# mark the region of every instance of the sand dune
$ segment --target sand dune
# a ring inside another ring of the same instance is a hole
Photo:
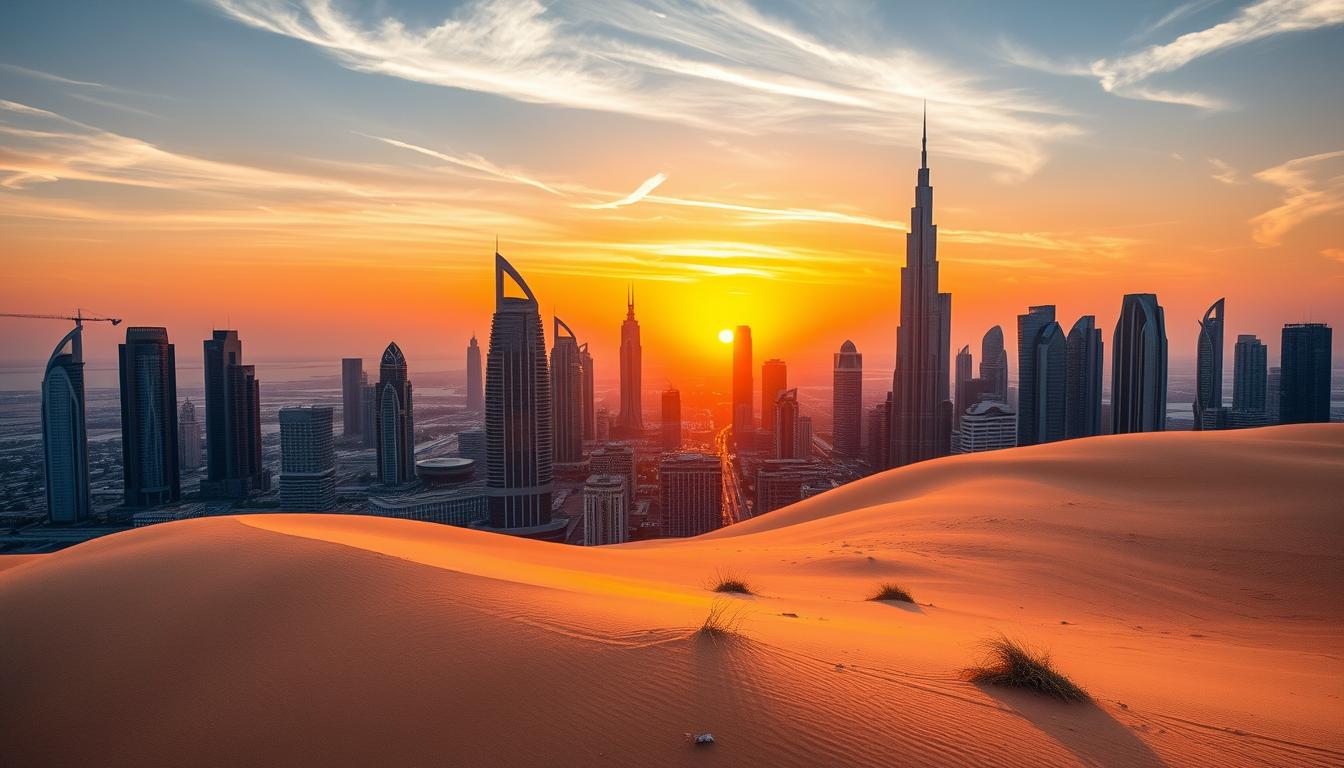
[[[327,515],[272,515],[194,520],[132,531],[0,568],[0,752],[3,765],[769,765],[1344,765],[1344,426],[1318,425],[1216,433],[1119,436],[942,460],[877,476],[708,536],[586,550],[414,522]],[[958,672],[977,659],[977,642],[1000,631],[1049,648],[1058,666],[1093,694],[1096,704],[1070,705],[962,682]],[[724,569],[747,579],[760,595],[733,598],[745,639],[719,642],[693,634],[716,597],[705,588]],[[918,606],[864,600],[883,579],[907,585]],[[693,747],[684,734],[713,731],[717,744]]]

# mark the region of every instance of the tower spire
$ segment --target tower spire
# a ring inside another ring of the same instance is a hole
[[[927,168],[927,100],[924,100],[922,130],[921,153],[921,169]]]

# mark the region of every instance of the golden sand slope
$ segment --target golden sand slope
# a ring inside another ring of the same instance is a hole
[[[1110,437],[937,461],[872,478],[700,539],[580,549],[427,524],[349,516],[273,515],[198,520],[138,529],[0,570],[0,764],[29,765],[798,765],[1344,765],[1344,427],[1323,425],[1234,432]],[[1096,705],[1068,705],[961,682],[958,671],[977,659],[976,642],[998,631],[1051,648],[1057,665],[1094,694]],[[744,641],[718,642],[693,635],[715,597],[704,588],[721,569],[745,577],[761,595],[728,599],[742,610]],[[906,584],[919,606],[865,602],[880,580]],[[712,730],[718,743],[695,748],[684,734]]]

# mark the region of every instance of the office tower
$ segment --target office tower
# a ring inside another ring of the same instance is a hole
[[[1266,396],[1265,400],[1266,424],[1271,425],[1280,423],[1280,417],[1282,373],[1282,367],[1270,367],[1266,379]]]
[[[1285,324],[1282,331],[1279,423],[1286,424],[1320,422],[1329,422],[1332,329],[1324,323]]]
[[[812,416],[800,415],[797,422],[795,452],[795,458],[806,460],[812,458],[813,432]]]
[[[333,442],[333,409],[325,406],[281,407],[279,414],[281,449],[280,495],[281,509],[287,511],[321,512],[333,508],[336,502],[335,457]]]
[[[1064,439],[1066,423],[1068,349],[1067,340],[1061,326],[1053,321],[1042,330],[1037,342],[1034,379],[1035,385],[1035,411],[1037,422],[1033,437],[1038,444]]]
[[[587,478],[583,490],[584,546],[593,546],[622,543],[628,539],[629,509],[627,502],[626,479],[623,475],[605,474],[593,474]]]
[[[1234,426],[1256,426],[1265,423],[1266,417],[1267,348],[1254,334],[1240,334],[1237,339],[1234,349],[1233,407],[1232,417]]]
[[[195,405],[188,397],[180,407],[178,423],[179,463],[181,469],[193,471],[199,469],[202,463],[201,457],[203,445],[201,429],[201,424],[197,421]]]
[[[87,435],[84,378],[84,363],[82,355],[82,324],[77,322],[76,326],[61,339],[48,360],[43,378],[41,407],[44,454],[44,466],[48,519],[53,524],[79,523],[88,519],[91,509],[90,489],[87,450]]]
[[[982,340],[982,351],[979,371],[980,377],[990,383],[992,399],[1004,403],[1009,402],[1008,387],[1008,358],[1005,350],[1002,328],[996,324],[986,332]]]
[[[126,341],[119,346],[120,393],[124,487],[124,504],[131,508],[152,507],[180,500],[180,487],[176,383],[174,345],[169,343],[166,329],[161,327],[129,327],[126,332]]]
[[[361,445],[365,448],[376,448],[376,429],[375,425],[377,417],[378,387],[367,383],[367,374],[362,374],[361,379]]]
[[[619,475],[626,478],[627,509],[634,509],[637,489],[636,460],[633,448],[626,443],[610,443],[590,453],[589,460],[589,468],[592,474]]]
[[[800,415],[796,389],[789,389],[779,394],[774,405],[773,454],[776,459],[798,459],[798,423]]]
[[[966,407],[961,398],[966,388],[966,383],[972,378],[973,358],[968,345],[964,345],[955,356],[955,373],[953,381],[952,399],[954,403],[953,414],[953,430],[959,422],[961,412]]]
[[[594,400],[595,380],[595,371],[593,358],[589,351],[589,344],[585,342],[579,346],[582,375],[582,412],[583,416],[582,441],[593,441],[596,435],[595,422],[595,404]]]
[[[259,385],[253,365],[242,365],[241,342],[235,330],[214,330],[210,339],[204,341],[204,382],[205,386],[207,477],[201,484],[201,494],[207,497],[244,498],[255,492],[270,491],[270,472],[262,466],[259,393]]]
[[[662,393],[661,447],[666,451],[675,451],[681,449],[682,441],[681,408],[679,390],[670,387]]]
[[[1166,421],[1167,345],[1163,310],[1154,294],[1126,294],[1123,299],[1121,312],[1113,337],[1111,404],[1113,434],[1164,430]]]
[[[557,315],[553,319],[553,342],[550,364],[554,444],[553,459],[556,463],[570,464],[583,461],[583,377],[580,348],[572,330]]]
[[[517,270],[496,252],[495,265],[495,311],[493,315],[486,375],[487,496],[490,504],[490,527],[513,528],[547,525],[551,520],[553,426],[550,385],[544,335],[536,298]],[[510,277],[525,297],[505,297],[504,276]]]
[[[937,259],[937,231],[932,219],[933,195],[927,163],[927,130],[922,136],[921,161],[906,241],[906,264],[901,271],[900,322],[897,333],[897,361],[893,382],[893,410],[891,416],[890,464],[898,467],[944,455],[950,451],[950,411],[948,379],[949,372],[951,295],[939,292],[939,265]]]
[[[1199,324],[1199,334],[1197,340],[1197,355],[1195,397],[1193,405],[1195,430],[1216,428],[1223,406],[1222,382],[1223,378],[1224,299],[1220,298],[1207,310]]]
[[[594,439],[598,444],[607,443],[610,439],[611,416],[608,408],[604,407],[596,410],[594,421]]]
[[[484,474],[486,462],[486,449],[485,432],[481,429],[469,429],[458,432],[458,453],[460,457],[472,459],[476,463],[475,470],[479,475]]]
[[[869,414],[869,439],[867,455],[870,466],[875,473],[891,466],[890,451],[890,441],[892,430],[890,422],[893,396],[889,391],[884,402],[878,404]]]
[[[1067,354],[1065,435],[1068,439],[1101,435],[1101,415],[1103,360],[1103,344],[1101,332],[1095,325],[1095,316],[1085,314],[1075,322],[1067,337]]]
[[[477,339],[473,333],[466,351],[466,370],[467,408],[474,411],[480,411],[484,404],[484,390],[481,351]]]
[[[734,444],[740,449],[749,446],[748,434],[754,430],[753,401],[752,345],[750,328],[744,325],[736,326],[733,341],[732,422]]]
[[[760,429],[764,432],[772,432],[774,424],[774,406],[781,392],[787,390],[787,370],[786,363],[779,359],[769,359],[762,364],[762,388]]]
[[[620,366],[620,411],[618,415],[617,426],[630,432],[638,432],[643,430],[642,413],[642,350],[640,338],[640,327],[635,317],[635,307],[633,295],[633,286],[629,290],[627,305],[627,315],[621,327]]]
[[[377,473],[379,483],[386,485],[399,485],[415,481],[413,388],[408,376],[407,362],[397,343],[391,342],[385,350],[380,361],[380,377],[377,385],[375,422],[374,423]]]
[[[863,413],[862,392],[862,356],[851,341],[846,340],[838,352],[833,355],[833,442],[836,453],[856,459],[862,455],[861,434]]]
[[[1039,398],[1036,382],[1040,337],[1045,328],[1055,322],[1055,307],[1051,305],[1030,306],[1028,313],[1017,317],[1018,335],[1018,445],[1032,445],[1042,441],[1038,439],[1039,419],[1036,409]]]
[[[804,498],[803,491],[804,487],[817,483],[821,478],[820,469],[809,461],[794,459],[776,459],[762,461],[756,476],[756,496],[753,508],[753,517],[796,503]]]
[[[717,457],[696,453],[680,453],[664,458],[659,465],[659,485],[663,518],[662,531],[664,536],[682,537],[698,535],[721,527],[723,523],[723,484],[721,460]]]
[[[955,450],[958,453],[974,453],[1013,447],[1017,445],[1016,414],[1008,405],[994,401],[982,401],[970,406],[962,418],[961,427],[958,431]]]
[[[363,362],[362,358],[342,358],[342,414],[343,418],[342,433],[347,439],[363,435],[362,390],[364,377],[362,368]]]
[[[987,399],[993,401],[995,397],[994,389],[996,385],[982,377],[974,377],[957,383],[954,400],[954,427],[959,428],[960,419],[968,409],[977,403]]]

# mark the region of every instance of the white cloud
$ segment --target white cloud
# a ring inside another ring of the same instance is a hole
[[[1212,157],[1208,159],[1208,163],[1211,169],[1211,178],[1223,184],[1230,185],[1237,185],[1243,183],[1242,179],[1236,169],[1226,162],[1216,157]]]
[[[1344,213],[1344,149],[1294,159],[1254,174],[1255,179],[1274,185],[1282,190],[1283,198],[1280,205],[1251,219],[1253,238],[1262,245],[1276,245],[1290,231],[1312,219]]]
[[[608,209],[621,207],[635,203],[643,199],[666,180],[666,175],[660,172],[644,181],[635,191],[620,200],[587,206],[596,209]]]

